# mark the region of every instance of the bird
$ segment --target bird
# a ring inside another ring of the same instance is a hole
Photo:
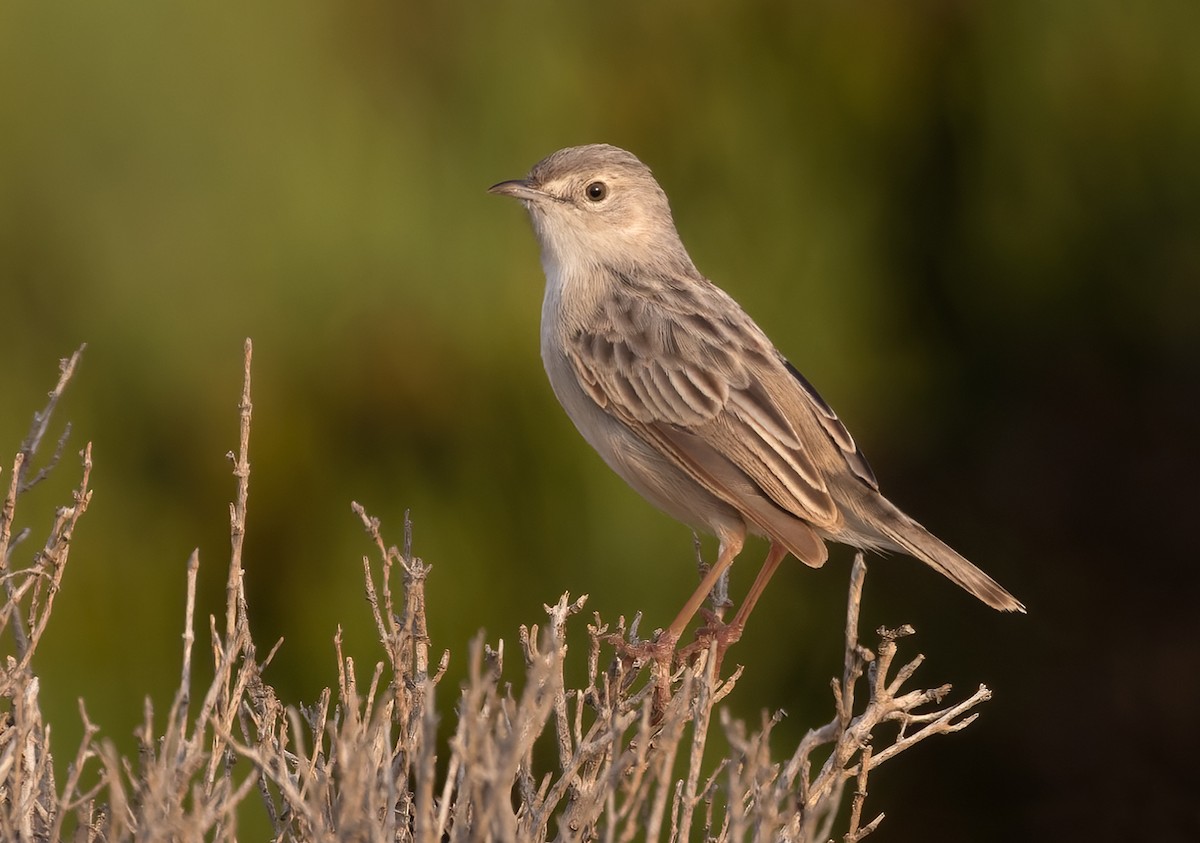
[[[742,550],[747,535],[763,536],[770,542],[763,566],[725,633],[724,645],[736,640],[772,575],[789,553],[813,569],[827,562],[829,540],[869,551],[902,553],[917,558],[996,610],[1024,613],[1026,607],[992,578],[899,509],[882,494],[874,472],[839,417],[805,377],[785,357],[742,307],[696,268],[677,231],[667,196],[646,165],[630,152],[606,143],[560,149],[537,162],[525,177],[494,184],[488,192],[520,200],[531,220],[546,281],[541,316],[541,356],[552,390],[581,435],[627,484],[668,516],[719,539],[717,559],[675,619],[656,639],[672,649],[709,593]]]

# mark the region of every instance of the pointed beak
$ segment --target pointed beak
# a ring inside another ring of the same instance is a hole
[[[521,200],[534,201],[545,198],[546,194],[535,188],[528,179],[517,179],[501,182],[490,187],[487,191],[492,194],[513,197]]]

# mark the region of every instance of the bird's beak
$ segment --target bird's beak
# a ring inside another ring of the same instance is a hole
[[[490,187],[487,191],[492,194],[512,197],[517,199],[534,201],[546,197],[543,192],[535,188],[528,179],[515,179],[501,182]]]

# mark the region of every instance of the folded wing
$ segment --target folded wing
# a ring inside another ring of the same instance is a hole
[[[826,559],[825,545],[811,528],[834,529],[841,517],[817,460],[797,428],[815,419],[860,478],[874,486],[874,478],[842,424],[806,381],[789,365],[731,299],[707,283],[688,289],[696,307],[685,313],[667,311],[660,302],[641,296],[615,298],[590,330],[580,331],[568,342],[568,355],[587,395],[664,454],[713,495],[725,501],[807,563],[816,566]],[[720,307],[703,307],[698,295],[723,296]],[[704,317],[705,312],[726,314],[718,319]],[[810,415],[806,420],[793,418],[798,412]]]

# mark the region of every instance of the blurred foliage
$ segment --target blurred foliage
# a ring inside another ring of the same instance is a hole
[[[434,605],[457,610],[429,618],[435,646],[460,652],[478,628],[507,639],[565,590],[588,592],[607,618],[644,608],[649,627],[666,624],[695,580],[689,534],[630,493],[579,440],[545,384],[536,347],[542,281],[532,237],[519,209],[484,192],[560,146],[605,140],[631,149],[656,170],[697,265],[738,298],[847,420],[895,501],[986,568],[1032,608],[1029,619],[998,618],[906,559],[875,563],[867,583],[867,619],[912,622],[959,683],[989,682],[998,692],[984,728],[934,750],[912,782],[876,782],[893,835],[967,827],[998,840],[1081,828],[1106,803],[1106,825],[1171,835],[1198,819],[1162,788],[1131,795],[1129,781],[1176,780],[1196,748],[1197,679],[1181,667],[1199,551],[1193,528],[1200,346],[1200,7],[1187,2],[835,3],[392,4],[312,1],[298,4],[0,3],[0,444],[11,454],[55,376],[54,361],[90,343],[61,415],[73,419],[72,449],[95,442],[94,501],[80,532],[56,622],[40,654],[49,717],[66,747],[78,734],[75,698],[86,695],[92,717],[127,747],[145,692],[163,700],[177,668],[185,558],[199,545],[206,598],[215,611],[222,588],[242,337],[255,339],[255,413],[247,565],[259,641],[286,636],[273,676],[283,691],[314,699],[338,622],[362,662],[375,659],[358,568],[367,544],[348,507],[354,498],[397,530],[410,507]],[[784,706],[800,730],[835,665],[848,553],[817,573],[787,567],[762,603],[736,656],[751,667],[730,703],[742,714]],[[1082,705],[1077,736],[1045,732],[1036,706]],[[946,803],[907,819],[895,807],[914,787],[947,793]],[[762,547],[753,545],[734,576],[734,595],[746,589]],[[134,665],[116,655],[130,638],[144,658]],[[1146,737],[1144,723],[1164,723],[1162,740]]]

